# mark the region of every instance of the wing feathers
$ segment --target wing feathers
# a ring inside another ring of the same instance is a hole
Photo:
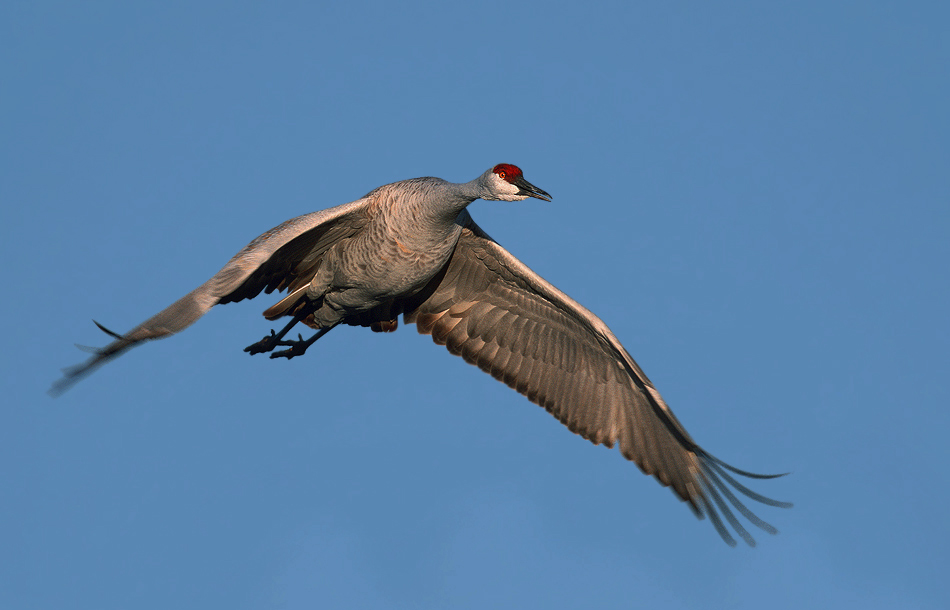
[[[425,298],[404,305],[405,321],[447,348],[545,408],[572,431],[597,444],[618,445],[622,454],[687,502],[698,517],[708,516],[725,541],[734,544],[729,527],[751,545],[755,542],[730,510],[730,505],[753,524],[772,534],[775,530],[741,503],[726,483],[754,500],[781,506],[785,505],[750,491],[722,470],[731,467],[706,454],[690,437],[647,378],[602,321],[528,269],[498,245],[463,212],[458,221],[466,227],[444,274],[423,291]]]
[[[186,295],[168,307],[101,349],[95,350],[93,355],[84,363],[65,369],[63,377],[52,385],[49,394],[56,396],[64,392],[77,382],[104,364],[114,359],[133,347],[144,341],[161,338],[179,332],[193,323],[203,315],[215,304],[216,300],[206,289],[210,281]],[[109,335],[116,336],[111,331],[107,331]]]
[[[288,289],[292,292],[308,284],[313,277],[325,252],[335,244],[356,234],[369,221],[365,210],[371,203],[367,198],[350,203],[291,219],[261,235],[236,254],[214,279],[218,280],[212,289],[222,304],[253,298],[263,291],[268,294],[274,291]]]
[[[365,210],[371,201],[364,199],[291,219],[257,237],[238,253],[216,274],[206,282],[168,307],[103,348],[96,350],[94,355],[84,363],[64,370],[64,376],[51,387],[50,393],[57,396],[88,374],[141,342],[164,337],[179,332],[196,321],[216,304],[232,302],[256,296],[262,291],[270,292],[276,288],[296,288],[309,282],[323,254],[333,243],[356,233],[368,220]]]

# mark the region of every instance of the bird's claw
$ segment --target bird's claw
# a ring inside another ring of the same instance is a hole
[[[311,343],[302,338],[302,334],[298,334],[298,340],[279,341],[276,345],[290,346],[290,349],[274,352],[269,355],[271,359],[283,357],[291,360],[293,357],[303,355]]]
[[[247,352],[252,355],[272,351],[276,346],[281,345],[280,337],[276,335],[275,331],[272,329],[269,336],[265,336],[261,341],[246,347],[243,351]]]

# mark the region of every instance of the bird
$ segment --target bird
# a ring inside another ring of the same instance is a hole
[[[698,446],[648,378],[602,320],[520,262],[475,223],[466,207],[477,199],[514,202],[534,198],[551,203],[551,195],[527,181],[518,166],[501,162],[468,183],[454,183],[429,176],[382,185],[355,201],[293,218],[257,236],[209,280],[124,335],[93,322],[114,340],[103,348],[85,348],[93,354],[86,362],[67,369],[49,391],[57,396],[83,377],[140,343],[179,333],[214,307],[278,291],[287,295],[262,312],[266,320],[290,319],[282,329],[243,349],[251,355],[269,352],[272,359],[301,357],[313,343],[340,324],[365,327],[377,332],[395,332],[399,317],[446,348],[546,409],[572,432],[597,445],[618,446],[621,454],[684,501],[698,519],[708,517],[725,543],[736,546],[732,530],[751,547],[757,543],[732,509],[762,530],[775,535],[777,529],[754,514],[732,490],[765,505],[788,508],[792,504],[763,496],[740,483],[733,475],[754,479],[772,479],[786,474],[758,474],[735,468]],[[298,323],[316,330],[310,338],[284,339]]]

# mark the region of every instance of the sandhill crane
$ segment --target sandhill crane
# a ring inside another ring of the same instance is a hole
[[[396,330],[398,314],[434,340],[545,408],[571,430],[595,444],[618,445],[622,454],[685,501],[699,519],[708,516],[720,535],[730,546],[736,543],[722,518],[752,547],[756,542],[730,510],[730,505],[758,527],[774,535],[776,529],[753,514],[726,485],[759,502],[778,507],[792,506],[750,491],[726,471],[759,480],[781,476],[752,474],[724,463],[696,444],[635,361],[600,319],[526,267],[477,226],[465,208],[476,199],[518,201],[533,197],[550,202],[550,195],[526,181],[518,166],[498,164],[469,183],[457,184],[428,176],[381,186],[357,201],[291,219],[255,238],[208,281],[123,336],[95,323],[115,339],[84,363],[67,370],[50,392],[57,395],[99,366],[139,343],[177,333],[196,321],[213,306],[253,298],[261,292],[286,291],[287,296],[263,312],[268,321],[289,315],[290,323],[244,349],[251,354],[270,352],[271,358],[300,356],[319,338],[341,323],[364,326],[383,332]],[[285,335],[299,322],[318,330],[310,339],[284,340]]]

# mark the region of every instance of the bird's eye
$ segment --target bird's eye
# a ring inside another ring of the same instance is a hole
[[[498,172],[499,177],[504,180],[506,177],[506,173],[503,171],[499,171],[501,172]]]

